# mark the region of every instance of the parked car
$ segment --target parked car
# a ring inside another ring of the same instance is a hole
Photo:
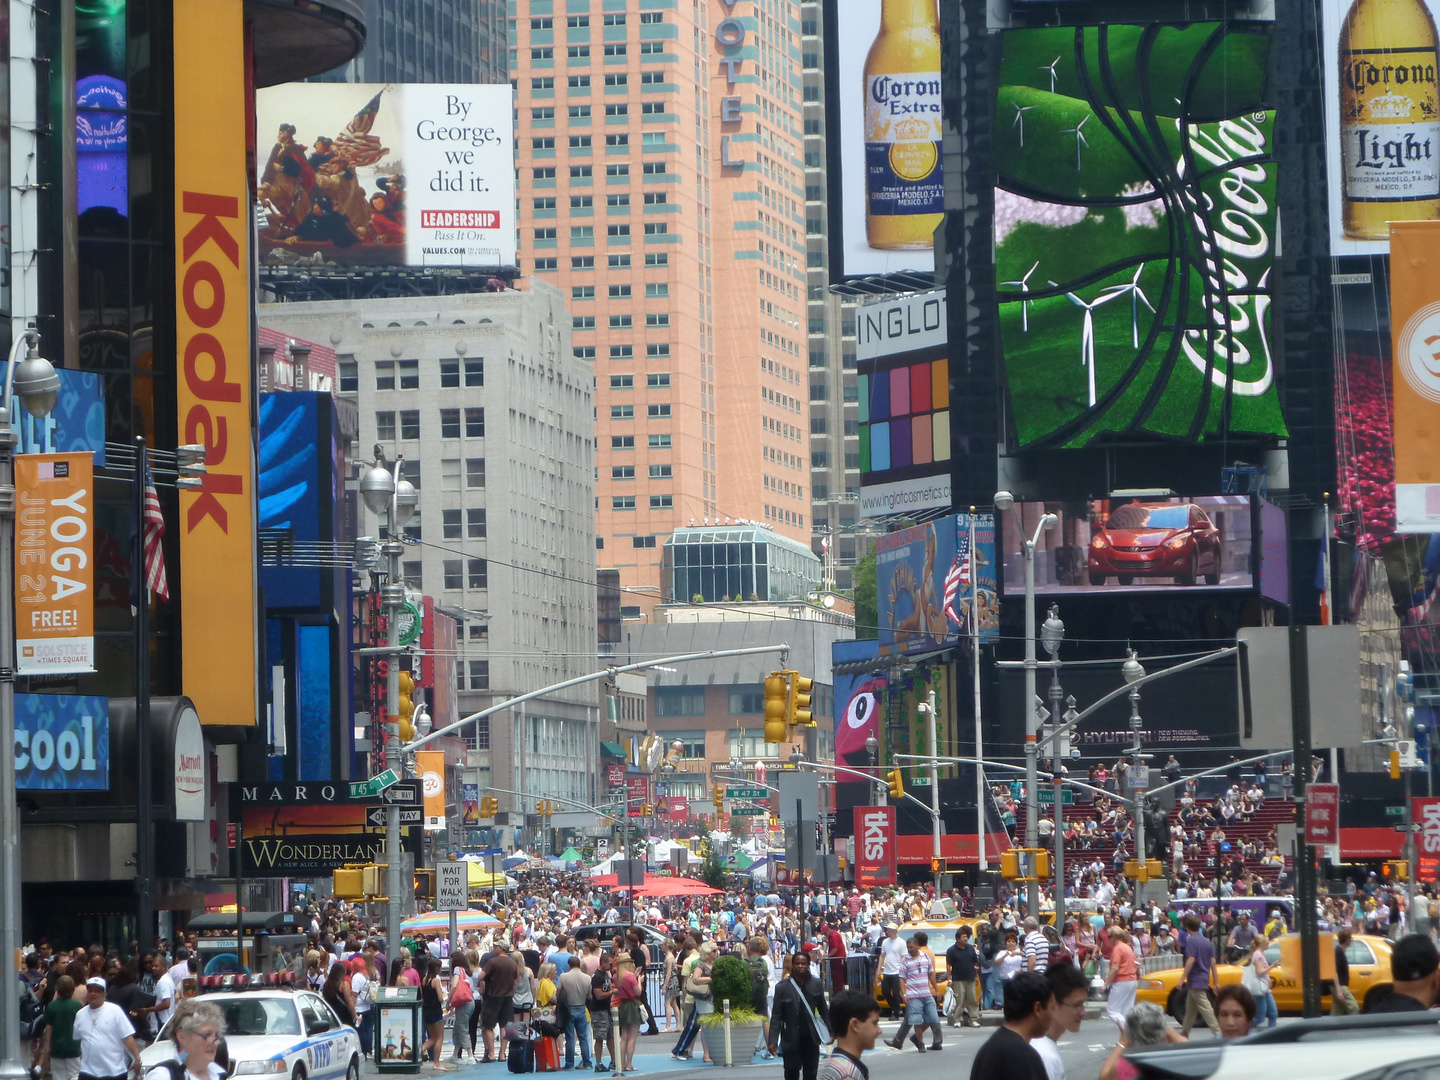
[[[1171,577],[1179,585],[1192,585],[1202,578],[1208,586],[1220,584],[1222,553],[1221,532],[1202,508],[1194,504],[1149,504],[1131,503],[1114,509],[1103,524],[1097,525],[1092,532],[1088,555],[1088,578],[1091,586],[1103,586],[1112,575],[1122,586],[1132,584],[1136,577]]]

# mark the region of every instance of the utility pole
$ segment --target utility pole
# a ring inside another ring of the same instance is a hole
[[[969,556],[971,567],[972,690],[975,743],[975,758],[983,759],[983,741],[981,691],[979,596],[979,570],[976,545],[976,506],[970,505],[969,510]],[[986,812],[988,803],[983,765],[976,765],[977,850],[979,874],[988,872]]]
[[[938,868],[941,852],[940,798],[938,788],[938,723],[936,709],[936,694],[932,683],[925,706],[929,721],[930,777],[932,821],[932,875],[936,901],[940,898],[941,875]]]
[[[1301,947],[1301,976],[1303,1012],[1306,1017],[1319,1016],[1321,1007],[1319,943],[1316,909],[1317,891],[1313,852],[1307,832],[1307,789],[1310,781],[1311,727],[1307,628],[1300,623],[1289,626],[1291,699],[1292,707],[1293,784],[1296,820],[1296,915]]]

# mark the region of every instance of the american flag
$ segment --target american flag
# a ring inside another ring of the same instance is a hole
[[[168,581],[163,556],[162,540],[165,533],[165,526],[147,454],[144,467],[143,526],[143,569],[146,588],[163,600],[169,600]]]
[[[971,565],[968,535],[961,534],[957,538],[957,555],[946,577],[944,585],[944,608],[948,619],[958,626],[962,624],[958,603],[960,589],[971,585]]]

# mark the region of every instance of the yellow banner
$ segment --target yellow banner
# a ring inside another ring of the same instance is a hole
[[[49,454],[22,454],[14,456],[16,532],[15,547],[16,673],[24,676],[94,671],[94,582],[93,459],[90,452]]]
[[[424,829],[429,832],[446,828],[445,756],[443,751],[415,751],[417,767],[421,775],[424,805]]]
[[[243,0],[176,0],[173,6],[174,30],[177,386],[180,442],[205,445],[207,474],[201,490],[181,492],[180,512],[183,685],[204,724],[253,725],[256,721],[256,614],[254,485],[251,406],[250,275]]]

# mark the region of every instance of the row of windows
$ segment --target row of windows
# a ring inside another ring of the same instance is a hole
[[[671,375],[667,373],[651,373],[646,376],[646,385],[648,389],[665,388],[671,387]],[[610,375],[610,389],[615,390],[634,389],[634,376],[630,374]]]
[[[651,343],[646,345],[646,359],[670,358],[671,354],[670,343]],[[609,345],[609,359],[614,360],[629,360],[634,358],[634,345]],[[596,360],[596,347],[592,345],[575,346],[572,351],[576,359],[591,361]]]
[[[645,316],[645,326],[651,328],[666,327],[670,326],[670,317],[668,313],[650,313]],[[596,328],[596,318],[592,315],[578,315],[572,317],[572,328],[576,330],[592,330]],[[633,316],[629,314],[609,316],[609,327],[613,329],[623,329],[633,327]]]
[[[572,29],[590,27],[590,19],[589,15],[571,15],[566,18],[566,27]],[[550,30],[554,28],[554,19],[549,17],[530,18],[530,30]],[[660,24],[664,21],[662,12],[641,12],[639,19],[641,25]],[[626,26],[627,15],[623,14],[604,14],[603,19],[603,26]]]
[[[584,240],[593,240],[595,235],[594,225],[575,225],[570,227],[570,237],[571,241]],[[533,228],[533,237],[534,241],[554,241],[558,239],[558,231],[555,226]],[[662,222],[644,223],[644,236],[661,236],[670,234],[669,224]],[[609,224],[606,231],[608,238],[626,238],[632,235],[631,225],[627,224]]]
[[[640,86],[664,86],[667,82],[664,71],[646,71],[640,73]],[[551,76],[539,76],[531,78],[531,90],[540,92],[553,91],[555,87],[555,78]],[[591,88],[591,75],[568,75],[567,84],[569,90],[585,90]],[[604,84],[607,88],[628,86],[628,73],[610,73],[603,76]]]
[[[612,510],[619,511],[636,510],[636,496],[612,496]],[[668,509],[673,508],[673,495],[649,495],[649,509]]]
[[[567,111],[568,118],[572,120],[589,120],[592,116],[591,105],[569,105]],[[665,101],[641,102],[641,115],[663,115],[668,111]],[[612,103],[604,105],[604,115],[608,118],[627,117],[629,113],[629,105],[624,103]],[[531,109],[532,121],[554,120],[556,116],[555,106],[536,106]]]
[[[666,52],[664,41],[643,41],[638,44],[640,56],[661,55]],[[530,60],[535,61],[554,61],[555,49],[549,45],[530,48]],[[566,49],[567,58],[573,60],[591,59],[591,47],[587,45],[569,45]],[[603,57],[615,58],[628,56],[628,45],[621,43],[603,44]]]
[[[593,165],[570,165],[568,174],[572,180],[587,181],[593,178]],[[642,174],[648,176],[668,176],[667,164],[662,161],[642,162]],[[532,168],[532,179],[538,181],[555,180],[557,174],[554,166]],[[605,167],[607,178],[629,177],[630,173],[629,164],[610,164]],[[659,133],[647,133],[647,137],[654,134]]]
[[[626,269],[632,267],[632,256],[628,254],[612,254],[607,256],[607,269]],[[649,268],[668,267],[668,252],[648,253],[644,255],[644,267]],[[571,270],[591,270],[595,268],[595,255],[576,255],[571,257]],[[658,293],[655,295],[668,295],[665,293]],[[628,292],[622,295],[631,295]],[[623,294],[612,294],[618,296]]]
[[[376,438],[381,441],[395,441],[397,430],[397,415],[399,437],[403,440],[418,440],[421,436],[420,410],[376,411]],[[483,407],[463,409],[463,431],[466,438],[480,438],[485,436],[485,411]],[[462,430],[462,409],[440,409],[441,438],[460,438]]]
[[[468,690],[488,690],[490,685],[488,660],[469,660],[468,664],[464,661],[457,662],[457,682],[459,691],[467,690],[467,665],[469,674],[469,681]],[[488,749],[488,718],[481,722],[486,723],[485,739]]]
[[[634,419],[635,413],[633,405],[611,405],[610,416],[612,420],[623,420]],[[667,418],[671,416],[671,404],[652,404],[647,406],[647,419]]]
[[[611,435],[611,450],[632,450],[636,447],[635,435]],[[671,448],[672,444],[672,436],[666,432],[662,434],[648,434],[647,439],[647,447],[653,449]]]
[[[669,464],[653,464],[648,467],[648,474],[650,479],[668,479],[673,477],[673,467]],[[634,480],[636,476],[635,465],[620,465],[612,467],[612,480]]]
[[[665,132],[643,132],[641,139],[642,149],[652,149],[662,147],[670,141]],[[568,135],[568,149],[582,151],[593,148],[592,135]],[[557,145],[555,136],[532,137],[532,151],[554,151]],[[605,146],[610,147],[629,147],[629,133],[610,133],[605,136]],[[628,175],[628,172],[618,172],[611,175]]]
[[[669,283],[645,283],[645,299],[669,297]],[[571,288],[572,300],[591,300],[596,298],[595,285],[576,285]],[[610,299],[623,299],[632,297],[632,286],[628,284],[613,284],[608,286],[608,295]]]
[[[590,195],[571,195],[570,200],[570,209],[575,210],[593,209],[594,197]],[[537,211],[557,210],[557,199],[552,195],[533,198],[533,208]],[[643,197],[644,205],[649,206],[665,205],[669,203],[667,192],[644,192]],[[630,194],[610,194],[606,196],[606,207],[611,208],[630,207]]]
[[[403,359],[396,361],[375,361],[376,391],[403,390],[420,389],[420,362],[416,359]],[[461,386],[462,362],[458,357],[439,360],[440,384],[441,388],[457,388]],[[463,362],[463,385],[470,387],[484,387],[484,358],[465,358]],[[340,392],[358,392],[358,364],[354,361],[341,361],[339,365]]]

